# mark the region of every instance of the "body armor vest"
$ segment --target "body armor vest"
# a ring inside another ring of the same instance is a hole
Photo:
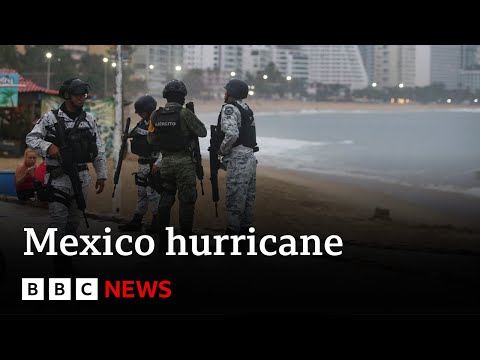
[[[252,125],[254,120],[253,111],[250,109],[246,110],[236,102],[229,104],[236,107],[240,111],[241,115],[241,126],[239,129],[239,136],[235,143],[231,146],[234,147],[241,145],[251,148],[258,151],[256,139],[256,129],[254,125]],[[222,109],[218,117],[217,129],[221,130],[220,131],[220,137],[223,141],[225,135],[221,129],[221,116],[223,108],[226,104],[221,107]]]
[[[175,152],[189,149],[190,138],[185,136],[181,131],[180,118],[180,112],[182,108],[178,107],[172,108],[164,108],[160,107],[155,113],[153,119],[153,123],[158,140],[158,146],[161,151],[171,151]]]
[[[132,131],[131,150],[132,153],[137,155],[141,157],[151,157],[153,152],[159,152],[159,146],[155,145],[149,144],[147,140],[148,128],[148,124],[141,120],[137,125]]]
[[[54,110],[52,111],[56,118],[59,125],[64,127],[64,132],[66,137],[65,142],[66,146],[71,149],[73,160],[76,163],[90,163],[94,161],[98,154],[98,150],[96,142],[96,136],[90,124],[86,119],[86,113],[84,112],[78,116],[73,127],[71,128],[66,128],[64,120],[58,116],[58,110]],[[56,133],[55,136],[47,136],[45,140],[49,141],[60,147],[60,142]],[[81,122],[86,122],[89,127],[79,127]]]

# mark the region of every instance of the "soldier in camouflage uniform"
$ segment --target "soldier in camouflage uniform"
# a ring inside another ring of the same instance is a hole
[[[90,86],[79,79],[74,78],[65,81],[59,91],[59,96],[65,99],[59,109],[49,111],[42,116],[31,131],[26,137],[26,145],[33,149],[46,158],[47,172],[45,176],[45,182],[49,187],[49,208],[50,222],[49,227],[58,229],[55,236],[57,245],[62,237],[66,235],[73,235],[77,237],[81,213],[77,206],[70,178],[63,171],[59,147],[59,140],[56,136],[56,126],[64,124],[66,137],[65,142],[67,146],[72,145],[74,157],[86,159],[84,163],[75,161],[81,183],[83,195],[86,201],[91,177],[87,163],[92,162],[97,177],[95,186],[97,195],[102,192],[107,175],[105,148],[95,117],[90,113],[84,111],[83,106],[90,90]],[[54,256],[54,269],[56,273],[71,274],[72,268],[72,258],[62,255],[59,251],[59,255]],[[76,134],[83,134],[74,139],[68,135],[72,133],[74,126]]]
[[[256,172],[257,162],[254,152],[258,150],[253,112],[243,100],[248,97],[248,84],[238,79],[232,79],[227,84],[224,99],[225,103],[220,112],[218,122],[219,127],[224,134],[223,140],[220,146],[219,153],[222,157],[222,163],[227,172],[226,179],[226,187],[227,235],[242,234],[249,234],[248,230],[253,223],[256,193]]]
[[[149,143],[159,146],[162,157],[154,166],[153,173],[159,173],[160,181],[160,198],[158,211],[160,234],[162,240],[166,234],[165,228],[170,225],[170,211],[175,201],[175,197],[178,190],[180,228],[183,236],[188,236],[192,233],[195,205],[197,197],[195,163],[192,153],[193,146],[192,142],[195,137],[205,137],[207,133],[205,126],[192,111],[183,107],[187,93],[186,85],[178,80],[173,80],[167,83],[163,91],[163,96],[167,101],[165,106],[152,113],[149,125],[147,138]]]
[[[141,118],[137,125],[128,133],[131,138],[131,152],[138,155],[138,170],[135,174],[135,183],[137,186],[137,202],[132,219],[129,223],[118,226],[121,231],[139,231],[142,227],[142,220],[148,209],[149,202],[151,206],[152,218],[151,224],[144,231],[149,234],[158,232],[158,219],[157,215],[160,196],[158,192],[151,187],[151,174],[152,166],[160,155],[156,147],[147,142],[147,133],[149,119],[152,112],[156,109],[157,103],[153,97],[149,95],[145,95],[138,98],[134,105],[135,111]]]

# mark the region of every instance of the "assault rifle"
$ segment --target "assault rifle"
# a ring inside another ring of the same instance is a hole
[[[114,196],[115,192],[117,184],[118,184],[123,160],[126,154],[127,146],[127,142],[129,135],[129,128],[131,120],[129,116],[126,121],[125,129],[123,134],[122,137],[122,142],[120,150],[117,164],[114,176],[114,187],[112,195],[112,199]]]
[[[215,204],[215,209],[216,217],[218,217],[218,204],[219,199],[218,178],[218,171],[220,168],[220,162],[218,158],[218,151],[220,147],[222,140],[218,131],[217,130],[217,126],[211,125],[210,147],[208,149],[209,153],[210,167],[210,178],[212,190],[212,199]]]
[[[58,141],[60,157],[59,161],[64,172],[70,179],[78,209],[82,211],[87,229],[89,226],[85,211],[86,207],[86,202],[83,194],[81,182],[77,165],[74,161],[72,146],[66,145],[65,125],[64,120],[57,117],[57,122],[55,125],[56,137]],[[76,126],[69,131],[73,132],[76,130]],[[85,116],[84,112],[81,116]],[[80,122],[80,119],[76,120]]]
[[[204,175],[203,167],[202,162],[202,158],[200,150],[199,141],[198,137],[194,137],[193,156],[195,160],[195,166],[196,174],[201,183],[202,195],[204,195],[203,181]],[[194,104],[193,102],[189,102],[184,106],[188,109],[192,111],[192,113],[195,113],[194,108]]]

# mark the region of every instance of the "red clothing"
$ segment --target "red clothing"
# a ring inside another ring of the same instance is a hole
[[[43,162],[36,168],[35,172],[34,177],[39,180],[43,185],[46,172],[46,164],[47,163]]]
[[[35,177],[31,175],[27,175],[24,182],[21,184],[16,184],[16,190],[23,190],[34,189],[34,183],[33,185],[34,178]]]

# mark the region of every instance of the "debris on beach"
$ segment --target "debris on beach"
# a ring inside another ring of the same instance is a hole
[[[374,213],[372,217],[370,218],[373,220],[377,220],[390,221],[392,220],[390,216],[390,211],[389,209],[376,207],[374,210]]]

